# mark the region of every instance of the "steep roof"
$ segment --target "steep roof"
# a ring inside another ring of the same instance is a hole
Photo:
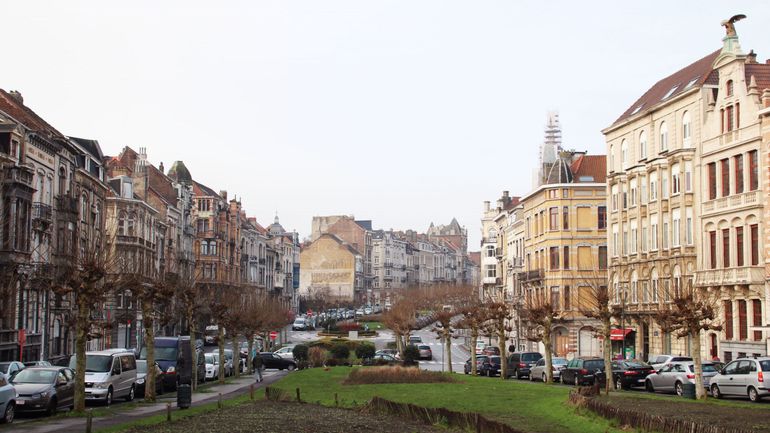
[[[75,142],[85,149],[90,155],[100,162],[101,162],[104,156],[97,140],[85,139],[84,138],[72,137],[70,135],[69,139]]]
[[[713,52],[674,73],[658,81],[623,113],[613,124],[617,124],[635,115],[647,112],[665,99],[666,100],[674,97],[697,86],[702,86],[712,74],[712,66],[715,60],[721,51],[721,48]]]
[[[183,162],[178,160],[174,162],[168,172],[168,177],[182,184],[189,185],[193,183],[191,175],[189,171]]]
[[[193,191],[195,195],[202,196],[210,196],[219,197],[219,194],[212,189],[198,182],[193,180]]]
[[[481,261],[480,260],[480,252],[468,252],[468,257],[471,262],[477,266],[480,266]]]
[[[745,64],[745,75],[746,83],[750,83],[751,77],[755,76],[756,83],[760,92],[765,89],[770,87],[770,64],[753,63]]]
[[[570,168],[574,176],[573,182],[578,183],[586,182],[605,183],[606,181],[606,155],[580,155],[572,164]]]
[[[4,90],[0,88],[0,111],[4,112],[28,128],[40,132],[45,132],[57,138],[64,138],[64,135],[57,130],[12,95]]]

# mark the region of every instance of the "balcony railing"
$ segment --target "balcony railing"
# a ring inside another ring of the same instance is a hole
[[[77,214],[78,212],[78,202],[76,198],[65,195],[60,195],[55,198],[57,211],[66,212]]]
[[[538,281],[544,279],[544,273],[543,269],[536,269],[538,270],[533,270],[520,273],[520,280],[523,282],[529,282]]]
[[[52,209],[50,205],[40,202],[34,202],[32,206],[32,219],[37,220],[47,223],[52,223]]]
[[[764,284],[765,280],[764,271],[764,267],[760,266],[747,266],[730,268],[696,271],[695,276],[695,286],[699,287],[718,286],[737,285]]]
[[[750,191],[744,193],[726,197],[723,197],[707,201],[703,203],[703,212],[709,212],[717,211],[743,206],[760,205],[761,203],[759,199],[759,191]]]

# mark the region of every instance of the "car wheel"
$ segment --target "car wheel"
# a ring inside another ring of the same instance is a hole
[[[547,380],[547,377],[545,373],[543,373],[541,379],[544,384]]]
[[[723,396],[720,391],[718,385],[715,384],[711,386],[711,393],[714,398],[721,399]]]
[[[683,387],[681,382],[676,382],[675,385],[675,392],[677,396],[682,396],[683,394]]]
[[[125,398],[125,401],[129,402],[133,400],[135,396],[135,387],[136,386],[132,385],[128,394]]]
[[[652,393],[654,392],[654,388],[651,381],[647,380],[645,383],[645,387],[646,391]]]
[[[622,379],[618,376],[615,381],[615,388],[619,390],[624,388],[622,381]]]
[[[291,372],[292,371],[297,367],[293,364],[289,364],[287,368],[287,370]]]
[[[748,390],[748,396],[750,401],[753,402],[758,402],[761,398],[759,395],[757,390],[753,387],[749,387]]]
[[[577,388],[578,387],[580,386],[580,381],[578,375],[576,374],[574,378],[574,384]]]
[[[9,424],[12,423],[15,417],[15,405],[13,402],[9,402],[7,406],[3,415],[3,418],[0,419],[0,423],[5,423]]]
[[[46,410],[46,415],[51,416],[55,414],[57,410],[57,401],[55,397],[50,400],[50,401],[48,406]]]
[[[108,390],[108,392],[105,398],[105,404],[106,406],[110,406],[112,404],[113,398],[113,389],[110,387]]]

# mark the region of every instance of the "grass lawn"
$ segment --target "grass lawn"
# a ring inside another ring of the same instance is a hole
[[[377,321],[367,321],[365,322],[361,322],[360,325],[362,329],[363,329],[365,325],[368,325],[369,330],[379,330],[386,329],[386,328],[381,322]]]
[[[575,432],[586,433],[622,432],[611,422],[599,417],[588,411],[578,411],[566,402],[570,388],[561,386],[546,386],[542,384],[456,375],[457,383],[408,384],[342,385],[351,367],[336,367],[326,371],[320,368],[297,371],[287,376],[272,386],[286,391],[292,397],[296,388],[300,388],[303,401],[332,406],[336,392],[342,406],[349,407],[365,405],[373,396],[430,407],[442,407],[452,410],[466,412],[476,412],[505,423],[526,432],[549,433]]]

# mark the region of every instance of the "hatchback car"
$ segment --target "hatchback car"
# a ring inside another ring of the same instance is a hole
[[[734,396],[747,397],[753,402],[759,401],[762,397],[770,395],[770,357],[759,357],[754,359],[742,358],[733,361],[729,363],[716,375],[711,378],[710,383],[711,394],[716,398],[721,398],[724,396]],[[765,373],[768,373],[768,382],[765,382]]]
[[[421,337],[417,335],[411,335],[409,338],[409,344],[411,345],[415,345],[419,344],[423,342]]]
[[[137,368],[136,393],[139,397],[143,397],[145,393],[148,371],[146,360],[137,360],[136,362]],[[157,362],[154,363],[156,374],[155,387],[156,391],[156,395],[162,395],[165,391],[164,383],[162,375],[163,371]]]
[[[17,373],[25,368],[24,364],[20,362],[16,361],[11,361],[9,362],[0,362],[0,373],[5,374],[9,378],[10,378]]]
[[[12,423],[15,417],[15,413],[17,393],[15,387],[11,384],[3,373],[0,373],[0,423]]]
[[[50,362],[42,360],[38,360],[40,361],[36,361],[24,362],[24,366],[27,367],[51,367],[53,366]]]
[[[213,353],[205,353],[204,357],[205,369],[205,380],[213,380],[218,379],[219,375],[219,367],[218,356]]]
[[[61,408],[74,407],[75,376],[73,371],[65,367],[31,367],[18,372],[10,381],[16,389],[18,396],[16,400],[16,409],[17,413],[26,412],[44,412],[50,416]]]
[[[501,374],[501,357],[494,355],[492,356],[486,356],[486,360],[482,362],[479,373],[481,375],[485,375],[491,377]]]
[[[375,355],[379,355],[384,354],[388,355],[398,360],[400,359],[400,355],[397,349],[382,349],[375,352]]]
[[[639,360],[616,360],[612,362],[612,378],[615,389],[628,389],[634,387],[640,387],[645,386],[645,380],[647,376],[655,371],[651,366]],[[606,376],[601,374],[596,376],[602,386]],[[602,367],[601,371],[605,370]]]
[[[546,380],[545,359],[541,357],[530,371],[530,380],[532,381],[539,380],[545,382]],[[555,357],[552,360],[552,379],[554,382],[558,382],[561,376],[561,372],[566,366],[568,362],[565,358]]]
[[[508,365],[507,374],[509,377],[514,376],[518,379],[530,376],[530,370],[543,356],[538,352],[514,352],[509,356],[507,361]]]
[[[480,375],[482,370],[482,366],[488,357],[484,355],[476,355],[476,373]],[[472,371],[472,363],[473,357],[466,360],[464,367],[464,373],[469,375]]]
[[[370,359],[364,359],[362,363],[365,365],[403,365],[403,362],[397,358],[389,354],[385,353],[378,352]]]
[[[296,369],[296,365],[295,361],[283,358],[271,352],[262,352],[258,355],[262,358],[264,369],[272,368],[282,370],[286,369],[287,370],[292,371]]]
[[[683,362],[692,361],[692,358],[688,356],[684,356],[668,354],[652,356],[651,355],[648,362],[656,371],[660,369],[665,365],[674,362]]]
[[[422,344],[417,346],[419,351],[419,359],[423,360],[432,360],[432,349],[427,345]]]
[[[576,357],[569,362],[561,374],[561,379],[562,383],[570,383],[579,386],[585,384],[592,384],[594,381],[596,373],[604,369],[604,359],[597,357]]]
[[[662,368],[654,373],[648,375],[645,380],[645,387],[648,392],[673,392],[681,396],[683,392],[683,384],[688,382],[695,384],[694,363],[677,361],[666,365]],[[705,388],[709,389],[711,380],[718,372],[717,366],[713,363],[702,363],[703,384]]]
[[[286,346],[274,352],[273,353],[281,357],[281,358],[293,360],[294,358],[293,352],[294,346]]]

